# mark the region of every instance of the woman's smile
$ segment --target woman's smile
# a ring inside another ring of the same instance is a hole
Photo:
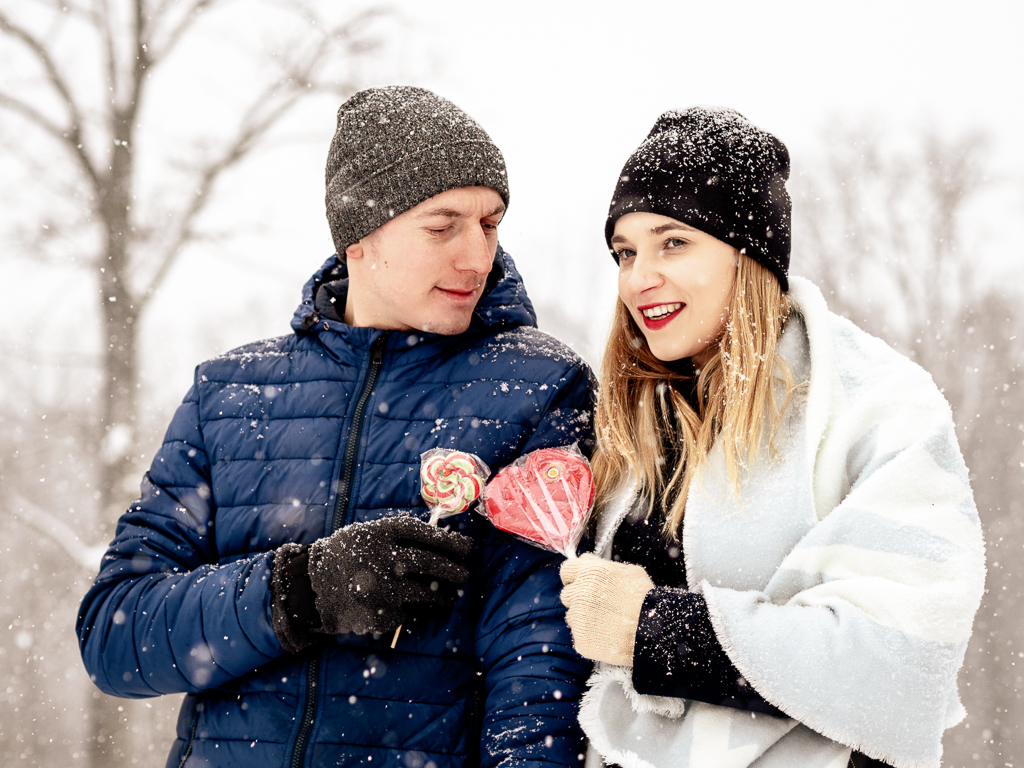
[[[645,327],[650,330],[659,330],[669,324],[686,307],[685,303],[676,302],[674,303],[664,303],[637,307],[643,318],[643,322]]]

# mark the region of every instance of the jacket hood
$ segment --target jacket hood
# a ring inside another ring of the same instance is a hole
[[[485,291],[477,305],[470,328],[486,327],[495,330],[519,326],[536,327],[536,313],[519,273],[511,257],[499,245]],[[302,288],[302,300],[293,315],[291,326],[295,332],[308,332],[321,329],[323,320],[316,310],[315,297],[321,286],[348,280],[347,265],[334,254],[308,280]]]

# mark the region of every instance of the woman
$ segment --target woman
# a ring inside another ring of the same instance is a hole
[[[598,662],[579,716],[591,743],[587,765],[838,768],[851,765],[939,766],[942,732],[965,717],[955,685],[984,583],[984,554],[979,521],[948,406],[927,372],[828,310],[817,288],[788,274],[790,242],[789,158],[785,145],[732,110],[699,108],[665,113],[619,175],[605,234],[619,269],[619,301],[603,364],[594,467],[599,497],[594,552],[564,563],[562,596],[578,653]]]

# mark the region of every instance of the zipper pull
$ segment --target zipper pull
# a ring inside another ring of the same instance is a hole
[[[381,366],[383,362],[383,356],[384,348],[390,335],[390,332],[385,332],[373,342],[371,350],[371,363],[376,366]]]

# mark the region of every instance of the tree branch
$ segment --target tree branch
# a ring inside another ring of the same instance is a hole
[[[147,42],[150,63],[154,66],[163,61],[177,45],[188,30],[198,19],[201,13],[220,2],[220,0],[192,0],[191,5],[176,26],[171,29],[163,41],[152,39]],[[163,0],[154,14],[155,21],[164,18],[175,3],[170,0]],[[156,22],[150,27],[155,30]]]
[[[116,45],[114,37],[109,0],[99,0],[96,22],[97,29],[103,40],[103,44],[106,54],[106,67],[108,84],[116,100],[120,93],[120,86]]]
[[[47,536],[62,548],[71,559],[84,570],[88,572],[96,572],[106,549],[106,545],[89,545],[83,542],[72,528],[55,516],[28,501],[16,493],[8,510],[12,516]]]
[[[0,32],[8,34],[21,41],[35,56],[40,62],[45,70],[49,81],[68,109],[71,126],[65,131],[59,129],[56,135],[70,147],[93,185],[97,193],[101,192],[102,180],[86,150],[81,131],[83,123],[81,112],[74,99],[66,82],[58,70],[55,62],[43,43],[26,30],[12,23],[4,12],[0,9]],[[22,110],[18,110],[44,128],[51,121],[40,122]]]
[[[252,151],[259,139],[291,109],[303,93],[297,90],[285,98],[280,106],[261,117],[256,117],[262,104],[275,93],[279,84],[273,84],[257,97],[247,110],[237,134],[220,156],[200,169],[199,180],[194,193],[179,222],[176,233],[169,246],[158,260],[160,266],[136,301],[141,310],[155,294],[186,244],[195,238],[194,221],[209,203],[209,191],[220,176],[243,159]]]
[[[320,83],[314,82],[313,74],[339,40],[351,48],[358,46],[358,34],[368,23],[384,14],[377,9],[369,9],[343,24],[325,32],[309,52],[300,55],[283,67],[282,77],[276,82],[271,83],[251,102],[244,115],[234,138],[219,157],[200,168],[194,193],[180,218],[175,234],[169,246],[157,260],[158,268],[136,301],[141,310],[155,294],[178,258],[185,245],[195,239],[194,222],[208,204],[210,190],[221,175],[246,157],[264,135],[288,113],[301,98],[311,92],[329,90]],[[204,8],[217,0],[195,0],[193,9]],[[340,89],[351,90],[351,83],[343,83]],[[160,52],[165,56],[167,47]]]
[[[51,83],[73,114],[76,124],[81,122],[78,118],[80,113],[76,106],[68,86],[56,66],[55,62],[43,43],[36,39],[30,32],[11,22],[4,12],[0,10],[0,30],[22,41],[39,60],[43,66]]]
[[[64,129],[52,121],[31,105],[9,94],[0,92],[0,106],[21,115],[35,124],[44,131],[60,142],[66,145],[79,161],[83,169],[93,186],[98,190],[100,186],[101,181],[81,143],[76,143],[75,139],[81,138],[74,128]]]
[[[71,13],[85,17],[90,15],[89,11],[77,3],[72,0],[48,0],[47,5],[49,5],[55,13],[59,14],[66,13]]]
[[[375,8],[360,13],[345,23],[328,30],[318,18],[310,22],[323,31],[313,45],[304,50],[299,46],[293,47],[294,55],[282,66],[281,76],[267,86],[250,103],[239,123],[234,136],[217,156],[196,168],[194,172],[195,183],[190,185],[194,192],[179,215],[168,245],[153,261],[158,267],[134,299],[141,310],[155,294],[176,262],[183,248],[196,238],[195,222],[208,205],[212,188],[221,176],[248,156],[264,136],[304,97],[310,93],[353,89],[352,83],[346,82],[337,87],[328,87],[323,83],[315,81],[314,73],[339,45],[348,48],[351,56],[357,57],[375,47],[361,43],[360,34],[367,24],[384,14]],[[190,7],[162,44],[148,44],[148,55],[151,66],[163,59],[202,12],[223,0],[192,0]],[[155,14],[169,14],[170,0],[163,0]],[[289,3],[292,10],[301,11],[301,3]]]
[[[146,71],[150,64],[150,56],[147,43],[148,31],[144,0],[135,0],[135,12],[133,33],[134,37],[135,61],[132,69],[133,73],[130,101],[136,114],[141,107],[142,91],[146,78]]]
[[[0,106],[20,114],[34,123],[62,143],[67,142],[67,133],[63,128],[52,121],[33,106],[12,95],[0,91]]]

